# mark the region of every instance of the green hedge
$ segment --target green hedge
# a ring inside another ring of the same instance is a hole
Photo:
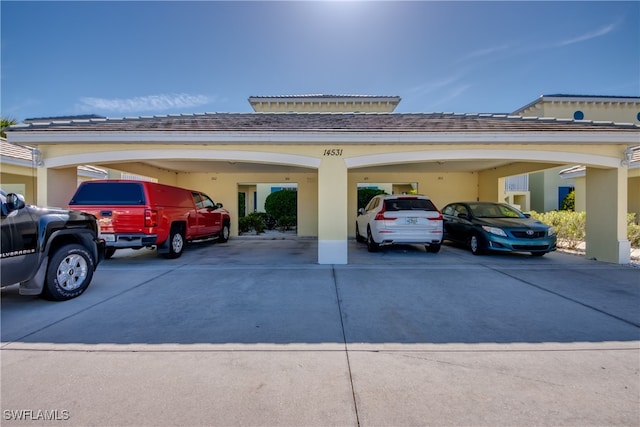
[[[560,211],[553,211],[542,213],[531,211],[530,213],[532,217],[554,227],[559,241],[565,242],[570,249],[574,248],[585,239],[586,231],[586,212]],[[637,221],[634,213],[627,214],[627,235],[632,247],[636,248],[640,248],[640,225]]]
[[[296,225],[297,221],[297,191],[293,190],[282,190],[269,194],[265,201],[265,210],[267,214],[276,220],[279,228],[286,229]]]

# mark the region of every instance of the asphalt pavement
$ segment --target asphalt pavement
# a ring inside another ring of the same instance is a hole
[[[181,259],[167,260],[146,249],[117,251],[115,257],[100,264],[89,289],[77,299],[58,303],[18,295],[16,286],[1,290],[1,425],[81,426],[640,426],[640,269],[588,260],[580,256],[557,252],[541,257],[517,254],[474,256],[463,248],[445,244],[437,255],[415,246],[392,247],[377,253],[368,253],[364,244],[349,241],[349,265],[317,265],[317,240],[274,236],[265,238],[235,238],[224,244],[199,243],[188,246]]]

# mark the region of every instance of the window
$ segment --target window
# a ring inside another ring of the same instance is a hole
[[[192,192],[192,196],[195,204],[198,209],[200,209],[204,207],[200,194],[195,192]]]
[[[201,202],[204,208],[216,208],[215,203],[207,196],[203,194],[201,194],[202,202]]]
[[[466,207],[461,205],[457,205],[456,208],[456,217],[460,216],[461,214],[468,215],[468,211]]]
[[[365,208],[365,211],[370,211],[374,210],[377,206],[379,202],[380,199],[378,197],[374,197],[367,205]]]
[[[431,201],[427,199],[411,198],[399,198],[397,199],[390,199],[385,201],[385,209],[388,211],[413,210],[433,211],[437,210]]]
[[[145,201],[142,185],[138,183],[128,183],[118,182],[114,183],[104,182],[87,182],[79,187],[69,204],[72,205],[143,205]]]

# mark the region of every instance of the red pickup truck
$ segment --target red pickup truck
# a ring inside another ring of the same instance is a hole
[[[157,247],[158,253],[168,258],[180,258],[186,241],[206,239],[215,239],[219,242],[225,242],[229,239],[230,216],[221,203],[214,203],[210,197],[201,192],[152,182],[125,180],[94,180],[81,183],[69,203],[69,209],[90,213],[97,217],[100,228],[100,235],[106,242],[105,258],[111,258],[117,249],[128,248]]]

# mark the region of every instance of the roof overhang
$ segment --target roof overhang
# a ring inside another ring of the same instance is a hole
[[[90,143],[103,144],[137,143],[144,144],[272,144],[340,144],[344,145],[361,144],[483,144],[491,143],[510,144],[615,144],[638,145],[638,132],[617,132],[613,131],[583,132],[562,131],[558,132],[388,132],[330,131],[261,132],[255,131],[214,132],[162,131],[138,132],[134,131],[116,132],[87,132],[83,131],[73,132],[45,132],[34,131],[22,132],[14,129],[9,136],[12,143],[33,145]]]

